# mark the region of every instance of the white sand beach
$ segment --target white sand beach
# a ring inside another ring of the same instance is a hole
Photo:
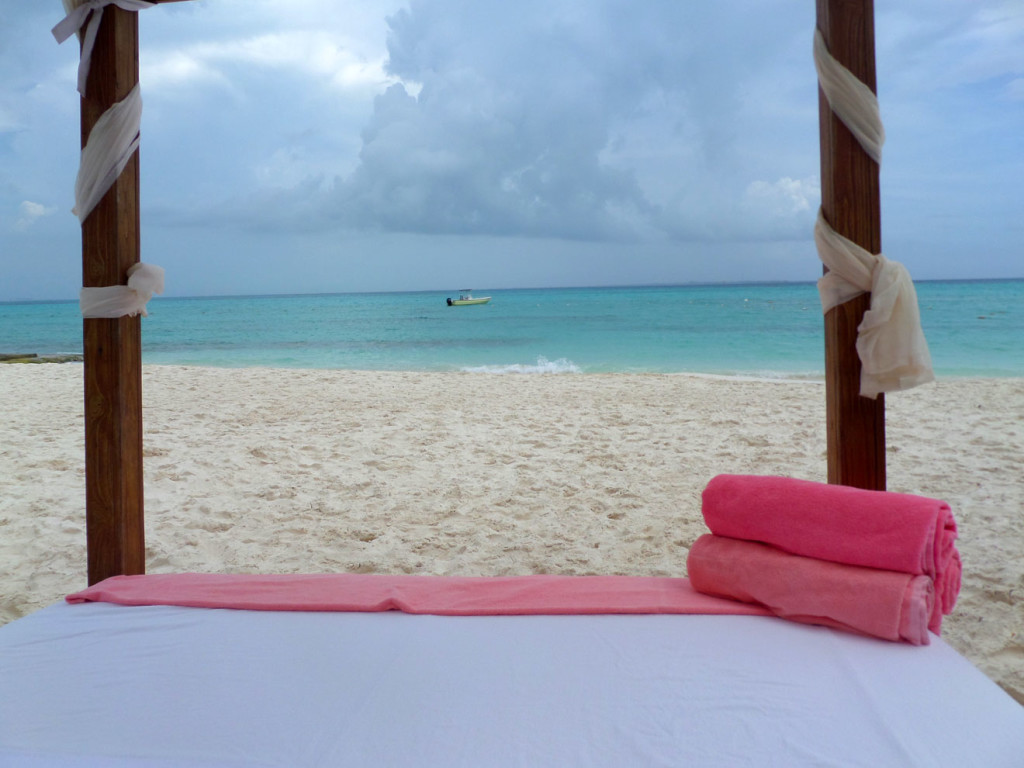
[[[814,480],[825,480],[824,386],[819,382],[733,380],[683,375],[515,375],[146,367],[144,373],[147,568],[151,572],[360,572],[486,575],[538,573],[684,575],[688,546],[705,531],[699,496],[708,479],[719,473],[780,474]],[[889,489],[946,499],[959,523],[964,579],[959,604],[944,626],[944,637],[1021,702],[1024,698],[1024,379],[948,380],[887,398]],[[0,623],[15,619],[85,586],[82,365],[0,365]]]

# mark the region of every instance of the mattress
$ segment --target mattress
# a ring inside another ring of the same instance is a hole
[[[940,638],[920,648],[762,616],[704,615],[586,615],[442,616],[386,612],[265,611],[61,602],[0,628],[0,767],[139,766],[158,768],[173,766],[618,766],[1021,766],[1024,762],[1024,709]]]

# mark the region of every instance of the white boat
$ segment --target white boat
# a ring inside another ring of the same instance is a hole
[[[446,302],[448,306],[461,306],[486,304],[491,300],[491,296],[474,298],[469,289],[461,291],[458,299],[447,298]]]

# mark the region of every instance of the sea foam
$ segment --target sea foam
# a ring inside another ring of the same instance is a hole
[[[473,373],[506,374],[552,374],[581,373],[582,369],[570,360],[563,358],[554,361],[550,361],[543,356],[539,356],[535,365],[514,364],[462,367],[461,371]]]

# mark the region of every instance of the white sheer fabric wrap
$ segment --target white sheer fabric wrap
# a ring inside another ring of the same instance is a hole
[[[73,211],[82,223],[121,173],[131,156],[138,147],[142,105],[139,88],[137,84],[126,97],[109,108],[94,125],[82,153],[80,166],[75,186],[75,206]],[[52,29],[52,33],[60,44],[85,26],[78,72],[78,90],[84,96],[93,47],[104,8],[110,4],[131,12],[151,7],[154,3],[144,0],[63,0],[68,15]]]
[[[75,185],[75,205],[73,211],[82,223],[116,180],[138,147],[142,105],[140,90],[137,83],[126,97],[104,112],[94,126],[81,153],[80,166]]]
[[[137,83],[124,99],[114,104],[102,114],[93,127],[81,154],[80,166],[75,185],[75,206],[73,211],[82,223],[118,178],[131,157],[138,150],[142,105],[140,90]],[[161,294],[164,289],[164,269],[153,265],[138,262],[128,269],[127,285],[82,288],[80,294],[80,309],[84,318],[115,318],[140,314],[147,317],[146,305],[154,293]],[[67,16],[51,30],[58,43],[62,43],[76,32],[83,36],[78,74],[78,91],[84,96],[94,45],[104,8],[112,4],[126,11],[136,11],[151,7],[155,4],[144,0],[62,0]]]
[[[819,256],[830,271],[819,280],[818,286],[824,312],[867,291],[871,292],[871,303],[859,326],[856,347],[862,363],[860,390],[862,396],[874,398],[880,393],[908,389],[934,380],[930,355],[921,326],[916,293],[908,272],[900,263],[887,260],[882,254],[872,254],[834,231],[819,212],[814,234]]]
[[[85,96],[86,82],[91,62],[91,57],[104,8],[109,5],[115,5],[123,10],[136,11],[151,7],[155,4],[144,0],[63,0],[67,16],[51,30],[58,43],[62,43],[73,34],[85,27],[78,71],[78,92]]]
[[[862,365],[860,392],[862,396],[874,398],[880,393],[907,389],[934,380],[929,350],[921,327],[916,292],[908,272],[901,264],[888,260],[881,254],[872,254],[834,230],[819,210],[814,235],[820,259],[829,270],[818,283],[824,313],[865,292],[871,293],[870,307],[859,326],[856,346]],[[871,90],[830,55],[820,31],[816,29],[814,39],[814,57],[820,84],[832,110],[850,130],[870,157],[880,164],[884,134],[877,99]]]
[[[88,288],[82,288],[80,294],[80,307],[83,318],[116,318],[124,316],[148,315],[146,305],[154,293],[162,295],[164,288],[164,270],[157,266],[140,262],[129,268],[127,285]]]
[[[813,53],[820,86],[827,99],[832,110],[853,134],[867,153],[876,163],[880,164],[885,136],[877,98],[873,91],[830,54],[820,30],[816,29],[814,36]]]

